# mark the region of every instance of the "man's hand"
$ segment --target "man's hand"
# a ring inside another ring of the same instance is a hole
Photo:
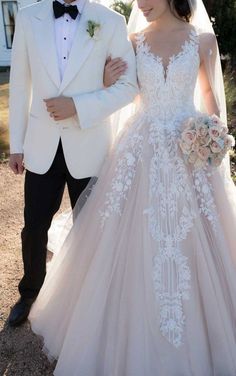
[[[23,159],[23,154],[19,154],[21,153],[17,154],[11,154],[10,156],[9,165],[12,170],[15,174],[22,174],[24,170]]]
[[[66,97],[60,96],[62,97],[57,97],[49,99],[45,99],[44,101],[46,104],[47,110],[50,114],[50,116],[54,118],[55,121],[62,120],[69,118],[75,115],[76,115],[76,110],[73,99],[68,97]]]

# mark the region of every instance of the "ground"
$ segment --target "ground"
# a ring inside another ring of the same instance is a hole
[[[41,351],[41,341],[32,333],[28,322],[18,328],[10,328],[7,324],[7,318],[11,308],[18,298],[17,286],[23,272],[22,266],[21,253],[20,234],[23,223],[23,187],[24,177],[14,175],[10,170],[6,161],[4,162],[5,157],[1,154],[8,139],[7,132],[5,132],[8,115],[7,111],[8,77],[8,73],[0,73],[0,109],[1,113],[0,134],[0,227],[0,327],[0,376],[46,376],[53,375],[53,365],[49,363],[47,359]],[[66,194],[62,205],[62,209],[68,206],[68,198]]]
[[[23,176],[16,176],[11,172],[5,163],[0,166],[0,226],[1,230],[0,239],[0,273],[1,277],[0,282],[0,375],[15,376],[37,376],[42,375],[47,376],[52,375],[53,367],[42,353],[40,349],[41,344],[39,339],[31,332],[29,323],[24,324],[23,326],[15,329],[9,328],[6,321],[11,307],[18,298],[17,286],[22,274],[22,266],[20,246],[20,233],[23,221]]]
[[[41,341],[32,333],[28,322],[18,328],[10,328],[7,324],[7,318],[11,308],[18,298],[17,286],[23,272],[22,267],[20,238],[20,234],[23,223],[23,176],[15,176],[10,170],[6,162],[0,165],[0,226],[1,230],[0,235],[0,376],[46,376],[53,375],[53,365],[49,363],[41,351]],[[65,209],[68,205],[68,197],[66,193],[63,201],[61,210]]]

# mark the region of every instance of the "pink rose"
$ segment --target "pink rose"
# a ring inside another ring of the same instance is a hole
[[[194,164],[195,168],[200,168],[204,167],[205,163],[206,162],[200,159],[201,158],[197,158]]]
[[[210,145],[211,151],[214,153],[220,153],[222,149],[221,148],[219,144],[217,142],[213,141]]]
[[[207,147],[202,147],[202,146],[198,148],[197,154],[200,159],[204,161],[207,161],[210,155],[210,149]]]
[[[225,127],[225,125],[217,115],[214,114],[210,116],[212,123],[221,128],[221,129]]]
[[[220,136],[221,132],[221,128],[218,126],[212,126],[209,130],[209,134],[212,140],[216,141]]]
[[[199,148],[201,145],[198,141],[199,141],[199,140],[192,145],[192,150],[196,152],[197,152]]]
[[[228,127],[224,125],[222,128],[221,135],[222,136],[226,135],[228,132]]]
[[[199,142],[200,145],[203,146],[208,146],[211,140],[210,136],[207,134],[206,136],[200,137],[198,138]]]
[[[191,152],[188,158],[189,163],[194,164],[195,164],[195,163],[197,159],[197,153],[193,152]]]
[[[207,127],[208,129],[209,118],[207,117],[197,117],[195,120],[195,128],[198,129],[202,127],[203,125],[203,127]]]
[[[198,128],[197,129],[197,136],[202,137],[206,137],[208,133],[208,129],[206,125],[204,124],[200,124]]]
[[[212,121],[216,124],[220,124],[221,122],[220,118],[215,114],[211,115],[211,117]]]
[[[190,145],[185,142],[181,140],[179,143],[181,149],[184,154],[188,155],[191,151],[192,147],[191,149],[191,145]]]
[[[182,134],[182,140],[189,145],[191,145],[195,142],[197,137],[196,132],[195,130],[185,130]]]
[[[226,135],[224,138],[224,145],[226,150],[230,150],[234,145],[235,147],[235,140],[233,136],[231,135]]]

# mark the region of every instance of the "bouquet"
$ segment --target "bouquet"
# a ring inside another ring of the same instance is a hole
[[[216,167],[220,165],[227,152],[235,145],[234,137],[228,134],[228,127],[215,115],[210,116],[208,115],[203,115],[195,118],[189,118],[183,125],[183,130],[180,137],[179,145],[184,155],[185,159],[188,163],[193,164],[195,168],[202,168],[210,165]]]

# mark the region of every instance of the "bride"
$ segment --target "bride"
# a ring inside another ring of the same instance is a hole
[[[206,149],[191,154],[192,161],[187,158],[192,135],[196,138],[194,129],[184,133],[183,128],[202,116],[219,124],[218,118],[202,115],[199,110],[203,104],[208,115],[216,114],[225,122],[225,106],[216,40],[201,0],[136,0],[139,10],[135,7],[130,20],[131,30],[136,31],[131,37],[136,53],[138,78],[140,86],[140,94],[134,115],[130,117],[121,130],[116,143],[105,161],[97,182],[82,210],[83,197],[77,202],[79,214],[75,219],[74,224],[61,249],[53,258],[43,286],[30,314],[32,330],[43,338],[45,351],[50,359],[57,359],[55,376],[236,376],[236,370],[236,192],[231,177],[226,156],[218,168],[206,162]]]

